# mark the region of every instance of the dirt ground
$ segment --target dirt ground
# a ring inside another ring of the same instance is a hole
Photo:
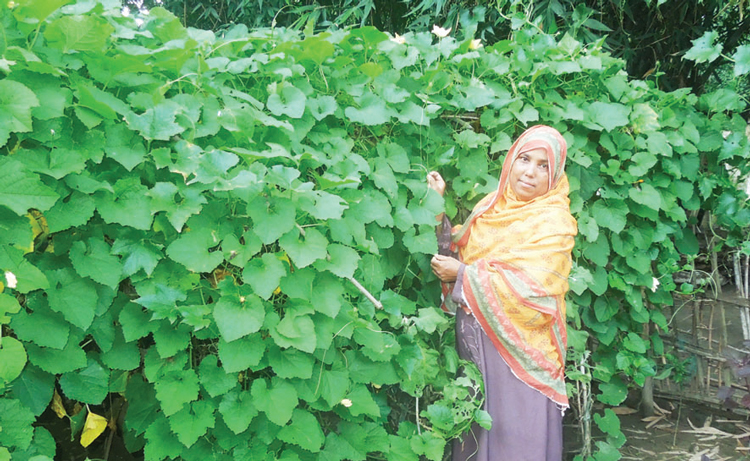
[[[628,439],[620,451],[623,460],[657,461],[750,461],[750,420],[732,414],[692,403],[657,400],[657,415],[645,418],[636,410],[625,406],[614,409],[620,418],[622,431]],[[581,443],[578,428],[572,417],[566,417],[565,422],[566,461],[571,461],[580,449]],[[593,443],[602,438],[594,434]]]

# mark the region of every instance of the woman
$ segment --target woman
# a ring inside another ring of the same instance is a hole
[[[432,270],[447,286],[444,308],[456,307],[457,346],[460,356],[477,364],[485,379],[485,408],[494,420],[490,432],[476,426],[454,445],[453,461],[475,460],[480,461],[560,461],[562,457],[562,414],[568,406],[564,376],[566,339],[565,294],[568,289],[567,279],[571,268],[571,252],[578,227],[569,210],[568,183],[564,170],[567,146],[559,131],[541,124],[525,131],[512,146],[504,161],[498,189],[478,203],[464,225],[452,230],[453,249],[457,247],[459,259],[439,254],[431,259]],[[428,185],[442,195],[446,184],[436,171],[428,174]]]

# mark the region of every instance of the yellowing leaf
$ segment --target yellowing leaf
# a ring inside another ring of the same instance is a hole
[[[62,419],[68,415],[62,403],[61,397],[57,391],[55,390],[52,401],[51,406],[52,409],[58,417]]]
[[[103,433],[107,426],[107,419],[101,416],[91,412],[89,412],[86,419],[80,442],[83,447],[87,447]]]

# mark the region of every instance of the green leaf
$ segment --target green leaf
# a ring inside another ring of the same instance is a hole
[[[628,166],[628,172],[635,177],[641,177],[647,174],[658,161],[658,158],[652,153],[648,151],[641,151],[632,156],[631,161],[635,164]]]
[[[207,355],[201,362],[199,368],[199,376],[200,382],[204,389],[213,397],[219,396],[224,394],[236,386],[238,382],[238,376],[232,373],[228,373],[218,365],[218,360],[216,355]]]
[[[641,183],[639,188],[631,188],[629,191],[630,198],[635,202],[657,211],[661,208],[662,198],[660,193],[652,186],[646,183]]]
[[[275,115],[286,115],[292,118],[299,118],[303,115],[306,101],[306,97],[302,91],[288,83],[283,85],[281,91],[277,93],[271,93],[268,98],[267,105],[269,111]]]
[[[169,424],[173,432],[176,434],[179,441],[189,449],[200,437],[205,436],[208,429],[214,427],[215,423],[214,413],[216,409],[210,401],[202,400],[187,404],[183,409],[172,415],[168,418]]]
[[[336,100],[331,96],[320,96],[316,98],[307,98],[307,107],[315,118],[315,119],[319,121],[329,115],[333,114],[338,108]]]
[[[404,234],[403,243],[409,251],[413,253],[436,254],[438,251],[437,242],[437,238],[434,232],[429,230],[426,226],[421,226],[419,235],[414,228],[411,229]]]
[[[18,313],[22,309],[16,298],[7,294],[0,293],[0,324],[6,324],[10,322],[11,318],[6,314],[14,314]]]
[[[162,359],[167,359],[174,356],[179,352],[187,349],[191,339],[190,334],[191,329],[186,324],[173,325],[168,322],[160,322],[161,326],[153,332],[153,338],[156,345],[157,352]]]
[[[320,377],[320,386],[319,388],[320,396],[331,406],[339,404],[349,391],[350,384],[349,375],[346,370],[319,370],[319,364],[316,368],[314,375]]]
[[[28,449],[32,441],[34,432],[33,424],[36,419],[31,411],[27,408],[18,400],[4,398],[0,400],[0,433],[0,446],[22,450]]]
[[[125,341],[129,342],[137,340],[149,334],[156,325],[149,323],[150,315],[144,310],[142,306],[134,302],[130,302],[123,306],[118,318]]]
[[[327,249],[329,256],[328,260],[320,260],[314,263],[314,267],[320,271],[326,270],[331,272],[341,278],[348,278],[352,277],[356,269],[360,257],[355,250],[346,246],[338,244],[330,244]]]
[[[379,361],[385,361],[389,360],[400,352],[401,348],[399,344],[390,332],[382,332],[365,327],[355,328],[353,337],[355,341],[363,346],[362,351],[365,355],[372,360]]]
[[[427,308],[422,308],[418,310],[418,316],[414,318],[414,322],[418,329],[428,334],[434,333],[439,327],[443,327],[448,324],[448,319],[437,309],[433,307],[429,307]]]
[[[66,230],[72,227],[77,227],[86,224],[93,215],[96,207],[94,199],[90,196],[74,190],[67,202],[64,200],[58,200],[52,208],[44,214],[49,226],[50,233],[54,233]]]
[[[14,16],[20,21],[32,24],[45,21],[44,20],[52,13],[64,5],[70,2],[70,0],[31,0],[20,4],[16,4],[14,11]]]
[[[279,243],[282,248],[287,254],[296,268],[303,268],[318,260],[327,257],[327,252],[328,240],[317,229],[311,228],[305,231],[304,237],[302,237],[297,229],[293,229],[279,239]]]
[[[420,436],[412,436],[411,443],[412,450],[416,453],[425,455],[429,460],[436,461],[441,460],[444,452],[446,442],[443,438],[431,431],[430,432],[426,432]]]
[[[621,378],[614,376],[610,381],[599,385],[599,389],[601,393],[596,396],[599,401],[608,405],[616,406],[622,403],[627,396],[627,386],[619,379]]]
[[[123,276],[127,277],[132,276],[142,269],[146,275],[150,276],[163,256],[160,250],[155,246],[146,240],[123,238],[118,238],[113,243],[111,249],[111,253],[122,257],[122,270]]]
[[[157,418],[148,428],[145,432],[145,437],[147,441],[144,448],[144,458],[152,460],[162,460],[165,458],[175,459],[183,452],[184,446],[170,428],[169,420],[162,413]]]
[[[285,380],[273,378],[270,387],[265,379],[254,379],[251,389],[254,405],[261,411],[265,413],[267,418],[272,422],[280,426],[285,426],[293,416],[293,410],[298,406],[298,395],[296,389],[292,384]]]
[[[27,361],[27,355],[22,343],[13,337],[4,337],[0,346],[0,382],[4,382],[9,383],[16,379],[21,373]]]
[[[20,401],[36,415],[38,416],[42,414],[48,406],[52,398],[56,380],[54,375],[47,373],[29,363],[24,369],[20,376],[13,382],[12,389],[12,395]]]
[[[182,106],[176,102],[171,100],[165,100],[151,108],[147,109],[143,114],[138,115],[133,112],[129,112],[125,117],[125,119],[131,129],[139,132],[146,140],[157,140],[168,141],[171,137],[183,132],[186,129],[175,122],[176,117],[182,110]]]
[[[249,426],[254,417],[258,414],[258,411],[253,403],[253,398],[249,391],[232,391],[224,395],[219,406],[219,410],[227,426],[234,434],[239,434],[245,431]]]
[[[314,359],[311,355],[294,349],[283,350],[277,347],[272,347],[268,353],[268,362],[276,375],[281,378],[288,379],[293,378],[310,379],[313,371]]]
[[[117,329],[112,347],[109,351],[102,353],[101,358],[104,365],[111,369],[128,371],[136,369],[140,364],[141,354],[137,342],[125,342],[122,331],[123,330]]]
[[[22,250],[5,245],[0,245],[0,270],[12,273],[17,278],[17,285],[15,289],[20,293],[28,293],[37,289],[44,289],[49,286],[49,282],[44,273],[34,266],[25,258]]]
[[[302,315],[291,312],[287,312],[284,318],[271,330],[271,334],[276,344],[283,348],[293,347],[302,351],[309,353],[313,353],[316,347],[317,341],[313,319],[308,315]]]
[[[89,357],[87,367],[81,370],[64,374],[60,378],[60,386],[65,395],[70,399],[85,403],[96,405],[101,404],[108,394],[109,372],[102,367],[99,363]]]
[[[601,126],[608,131],[612,131],[619,127],[626,126],[629,122],[630,107],[617,103],[607,103],[598,101],[591,104],[586,111],[590,124]]]
[[[92,15],[76,15],[72,16],[64,16],[50,23],[46,28],[44,34],[50,46],[61,49],[65,53],[72,53],[84,51],[102,51],[114,29],[105,19]]]
[[[3,156],[0,160],[0,169],[4,172],[0,177],[0,204],[9,208],[20,216],[25,215],[32,208],[43,212],[51,208],[59,198],[58,194],[41,182],[39,176],[28,171],[25,165],[9,156]]]
[[[283,262],[279,259],[278,255],[271,253],[265,253],[259,258],[252,258],[246,265],[242,273],[242,277],[244,282],[251,286],[254,292],[263,299],[268,300],[274,292],[279,286],[281,278],[286,275],[287,271]]]
[[[61,314],[51,311],[47,305],[34,298],[32,302],[35,307],[33,313],[28,313],[24,310],[14,315],[10,326],[18,338],[24,341],[29,341],[41,346],[59,349],[63,349],[68,341],[70,330],[70,324],[65,320]],[[0,300],[5,299],[7,295],[0,295]]]
[[[222,337],[225,342],[230,342],[258,331],[262,325],[265,317],[265,307],[262,300],[254,295],[248,295],[241,297],[226,294],[219,299],[214,308],[213,315]]]
[[[715,43],[719,37],[718,32],[712,30],[706,32],[699,38],[691,41],[693,45],[684,55],[684,59],[695,61],[697,63],[708,62],[712,62],[720,56],[722,49],[722,42]]]
[[[308,213],[315,218],[322,220],[339,219],[348,206],[345,200],[338,196],[324,191],[312,191],[304,197],[304,200],[300,200],[300,209]]]
[[[254,200],[248,204],[247,211],[253,222],[253,231],[261,240],[265,244],[269,244],[274,242],[292,229],[295,225],[296,210],[293,204],[287,200],[279,198],[271,198],[266,200],[260,199]]]
[[[366,386],[360,384],[353,387],[347,397],[351,401],[351,405],[348,409],[353,416],[358,416],[363,414],[371,417],[375,419],[380,417],[380,409],[378,405],[374,400],[371,393]]]
[[[47,272],[51,286],[47,291],[50,308],[55,311],[62,313],[66,320],[85,331],[92,324],[95,314],[99,297],[95,284],[88,279],[80,277],[69,268]]]
[[[648,343],[641,338],[638,334],[631,332],[626,336],[623,342],[623,346],[627,349],[634,352],[641,354],[645,354],[648,349]]]
[[[352,122],[358,123],[369,126],[379,125],[387,123],[390,119],[392,113],[386,106],[384,101],[373,93],[367,93],[357,101],[360,108],[354,107],[347,107],[344,112],[347,118]]]
[[[0,81],[0,147],[4,146],[8,141],[10,133],[19,132],[30,132],[32,129],[32,120],[31,118],[32,108],[40,106],[39,101],[33,91],[21,83],[5,79]],[[4,166],[3,169],[4,172],[3,177],[7,174]]]
[[[182,232],[183,226],[191,216],[199,214],[207,200],[200,189],[183,186],[179,187],[172,183],[162,182],[157,182],[148,194],[151,199],[152,213],[161,212],[166,212],[167,218],[177,232]]]
[[[79,347],[77,342],[69,340],[65,348],[60,350],[42,347],[31,344],[26,345],[29,362],[37,366],[48,373],[55,374],[64,374],[87,366],[87,360],[86,355],[83,350]]]
[[[278,435],[279,440],[289,443],[297,445],[313,453],[319,453],[325,440],[325,437],[318,421],[314,415],[307,411],[298,408],[293,411],[291,424],[284,426],[281,430]]]
[[[104,150],[107,155],[122,165],[129,171],[130,171],[144,161],[147,153],[145,147],[141,138],[124,124],[108,124],[106,127],[106,144]]]
[[[88,277],[97,282],[110,287],[116,289],[123,277],[123,268],[118,257],[111,255],[111,247],[104,241],[99,239],[91,238],[85,243],[81,241],[73,243],[69,255],[75,269],[81,276]]]
[[[137,436],[146,431],[156,418],[159,407],[158,402],[155,397],[155,392],[152,386],[144,382],[141,374],[134,374],[129,378],[125,393],[125,397],[129,403],[125,417],[125,427],[129,430],[133,430]]]
[[[116,223],[142,230],[150,230],[152,219],[150,203],[147,193],[148,189],[142,185],[139,178],[130,176],[119,180],[114,185],[114,194],[100,192],[95,195],[95,200],[99,213],[106,223]]]
[[[607,408],[604,412],[604,416],[597,414],[594,415],[594,421],[602,432],[608,435],[608,441],[613,442],[616,448],[621,447],[625,442],[625,437],[621,431],[620,427],[621,427],[619,418],[612,409]]]
[[[169,373],[158,379],[154,384],[156,391],[156,397],[161,403],[161,407],[165,416],[171,416],[184,408],[186,404],[193,402],[198,399],[199,387],[198,378],[192,370],[184,370]]]
[[[627,222],[627,214],[629,209],[626,204],[619,200],[597,200],[591,208],[591,214],[599,226],[608,228],[615,233],[619,233],[624,229]]]
[[[167,247],[167,255],[173,260],[182,264],[189,270],[195,272],[210,272],[218,266],[224,259],[222,252],[213,250],[221,243],[215,234],[210,229],[201,227],[182,234]]]
[[[219,343],[219,357],[222,363],[224,370],[228,373],[240,372],[258,365],[263,357],[265,352],[266,346],[260,334],[256,334],[244,337],[228,343],[222,340]]]
[[[735,54],[732,57],[735,63],[734,72],[735,77],[750,73],[750,45],[742,45],[736,48]]]
[[[344,287],[342,284],[342,280],[326,272],[321,272],[316,275],[313,294],[310,298],[310,302],[315,310],[324,314],[331,318],[335,318],[339,312],[343,302]]]

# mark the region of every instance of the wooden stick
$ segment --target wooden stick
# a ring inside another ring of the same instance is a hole
[[[349,277],[349,279],[358,289],[375,307],[379,309],[383,309],[383,305],[380,301],[373,297],[373,295],[353,277]]]

